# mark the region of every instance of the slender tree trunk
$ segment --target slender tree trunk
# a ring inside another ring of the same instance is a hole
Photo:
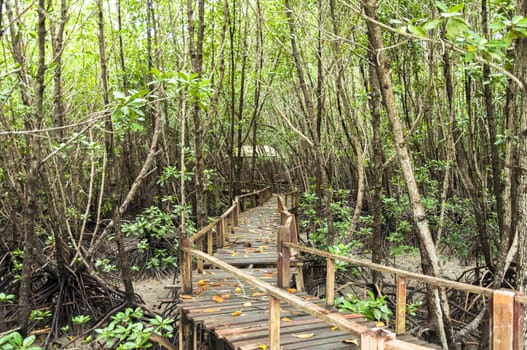
[[[421,196],[416,182],[412,164],[402,128],[397,112],[389,69],[389,64],[386,55],[380,27],[368,19],[367,23],[369,43],[377,58],[375,68],[379,82],[380,89],[386,111],[392,127],[392,132],[398,158],[407,189],[415,225],[422,250],[422,256],[427,260],[422,262],[423,268],[430,266],[430,273],[438,277],[442,275],[439,261],[432,236],[421,200]],[[437,315],[438,329],[442,345],[445,349],[452,345],[453,339],[451,328],[444,326],[443,312],[445,320],[448,320],[448,303],[443,303],[443,311],[439,306],[439,294],[436,289],[434,295],[438,302],[434,310]],[[366,0],[361,3],[367,17],[373,19],[377,18],[376,0]]]
[[[318,1],[319,18],[317,44],[317,69],[318,73],[317,86],[317,104],[316,108],[312,97],[313,91],[306,81],[306,76],[300,56],[297,43],[295,26],[290,3],[290,0],[285,0],[286,14],[290,32],[291,48],[291,53],[295,63],[296,71],[303,99],[302,98],[303,105],[312,137],[316,183],[316,194],[319,199],[317,207],[317,213],[319,217],[325,217],[328,228],[328,237],[327,242],[329,247],[334,244],[333,219],[330,209],[331,199],[331,189],[329,189],[329,181],[325,167],[325,160],[320,137],[322,115],[324,106],[323,104],[322,89],[323,77],[321,50],[322,41],[321,34],[322,30],[321,25],[320,14],[322,2]]]
[[[334,39],[334,49],[337,60],[337,68],[338,72],[336,81],[337,91],[343,106],[344,112],[346,119],[350,121],[351,125],[349,132],[343,120],[343,127],[349,143],[353,148],[357,157],[356,165],[357,169],[357,194],[355,207],[348,234],[344,241],[350,241],[356,228],[362,209],[366,184],[363,151],[358,134],[354,126],[358,123],[357,119],[353,114],[353,109],[350,104],[348,95],[346,91],[347,82],[344,75],[345,67],[343,63],[341,49],[338,41]],[[333,31],[336,37],[339,37],[338,24],[336,13],[335,0],[330,0],[330,8],[333,25]],[[374,132],[381,130],[374,130]]]
[[[527,293],[527,93],[524,89],[520,91],[521,96],[520,107],[520,130],[518,143],[520,152],[519,161],[519,173],[518,182],[517,205],[518,213],[516,230],[518,237],[517,268],[516,270],[517,276],[517,289],[522,293]],[[515,47],[515,64],[518,69],[518,77],[523,84],[527,87],[527,38],[520,38]],[[520,0],[518,3],[519,14],[523,16],[527,16],[527,0]]]
[[[205,179],[204,178],[203,136],[204,132],[199,104],[197,102],[192,105],[192,112],[194,127],[194,145],[195,171],[194,181],[195,191],[196,223],[198,228],[205,226],[207,220],[208,210]],[[198,18],[197,39],[195,37],[194,13],[192,0],[187,0],[187,7],[188,32],[189,40],[189,51],[192,65],[192,69],[200,79],[202,74],[203,52],[204,30],[205,23],[204,20],[204,0],[198,0]]]

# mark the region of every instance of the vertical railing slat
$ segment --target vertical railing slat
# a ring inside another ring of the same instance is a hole
[[[280,300],[272,296],[269,296],[269,350],[281,350],[280,341]]]
[[[513,350],[525,350],[525,341],[524,337],[525,329],[525,318],[524,320],[525,312],[525,305],[516,300],[515,297],[514,304],[514,318],[513,331],[514,335],[513,344]]]
[[[514,316],[514,292],[505,290],[497,290],[493,292],[492,303],[492,337],[491,341],[493,350],[508,350],[513,349],[513,342],[514,336],[513,332]]]
[[[326,278],[326,305],[331,306],[334,304],[335,279],[335,260],[333,259],[328,259],[330,258],[326,259],[327,263]]]
[[[212,255],[213,253],[213,236],[212,227],[207,234],[207,253],[208,255]],[[217,227],[217,224],[216,225]]]
[[[406,303],[407,285],[407,281],[406,277],[400,276],[396,276],[396,319],[395,330],[397,334],[405,334],[406,323]]]

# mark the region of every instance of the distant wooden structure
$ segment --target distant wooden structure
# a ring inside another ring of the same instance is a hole
[[[512,291],[494,290],[410,272],[352,258],[340,256],[298,244],[295,216],[288,211],[299,203],[297,192],[277,196],[277,206],[269,201],[272,196],[270,188],[237,197],[230,208],[186,242],[182,292],[178,306],[181,313],[179,339],[180,350],[190,347],[197,350],[201,335],[218,350],[227,348],[244,350],[257,349],[318,349],[405,350],[439,349],[437,345],[427,343],[405,334],[406,286],[410,278],[438,288],[450,288],[491,298],[491,341],[493,350],[524,350],[523,336],[524,332],[523,313],[527,297]],[[342,314],[331,309],[334,300],[335,260],[345,261],[353,265],[396,275],[396,309],[394,330],[365,321],[360,315]],[[296,256],[300,251],[325,257],[327,262],[326,301],[302,293],[303,279],[297,278],[297,290],[289,288],[295,271]],[[195,274],[192,270],[192,257],[197,259]],[[185,327],[193,330],[190,335],[184,332]],[[217,269],[204,269],[209,264]],[[271,223],[277,219],[276,227]]]

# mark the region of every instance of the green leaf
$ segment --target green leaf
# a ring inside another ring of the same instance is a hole
[[[35,341],[36,337],[33,335],[32,335],[28,337],[23,340],[22,346],[24,347],[28,347]]]
[[[115,99],[120,100],[126,99],[124,98],[126,97],[124,93],[120,91],[113,91],[113,95]]]
[[[467,25],[462,19],[456,18],[449,18],[446,25],[447,35],[452,39],[456,39],[459,35],[468,30],[468,26]]]
[[[440,1],[436,1],[436,5],[441,11],[446,12],[448,11],[448,7],[444,3]]]
[[[424,29],[423,28],[418,26],[408,25],[408,29],[410,33],[416,36],[421,37],[426,37],[426,33]]]
[[[434,19],[432,20],[428,21],[422,26],[422,30],[427,31],[438,28],[442,22],[442,20],[440,19]]]
[[[375,308],[373,309],[372,310],[372,311],[374,319],[379,320],[382,318],[382,314],[380,310]]]
[[[463,10],[464,6],[464,3],[460,3],[460,4],[454,6],[446,11],[449,13],[459,13]]]

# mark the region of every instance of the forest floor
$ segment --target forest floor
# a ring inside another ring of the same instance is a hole
[[[160,313],[162,312],[161,306],[163,301],[172,298],[172,289],[166,289],[165,287],[173,284],[174,276],[165,276],[160,278],[155,278],[153,277],[134,281],[134,289],[137,294],[141,296],[145,304],[148,308],[150,310]]]

